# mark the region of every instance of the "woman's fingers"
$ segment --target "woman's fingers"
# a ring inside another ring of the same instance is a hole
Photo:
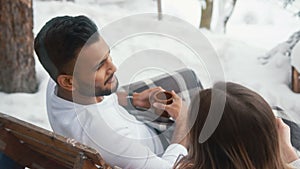
[[[174,90],[171,91],[173,99],[174,100],[181,100],[181,98],[176,94]]]
[[[170,104],[168,104],[168,105],[157,102],[154,102],[152,105],[154,108],[158,110],[158,112],[162,112],[164,111],[168,112],[169,115],[174,119],[176,119],[179,115],[181,111],[182,105],[182,99],[172,90],[171,92],[173,100],[174,101]],[[163,88],[162,90],[164,91]]]
[[[152,104],[154,105],[153,106],[158,109],[165,110],[167,105],[160,103],[156,102]]]
[[[158,86],[160,87],[151,88],[151,90],[149,96],[149,100],[151,100],[155,94],[161,91],[165,91],[162,87]]]

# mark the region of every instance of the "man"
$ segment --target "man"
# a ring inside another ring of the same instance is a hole
[[[174,99],[172,104],[167,106],[155,103],[152,105],[157,108],[166,110],[175,120],[175,130],[170,145],[164,150],[162,142],[154,130],[136,119],[120,106],[128,104],[126,98],[128,97],[126,93],[116,93],[118,85],[118,81],[115,75],[116,68],[112,61],[109,48],[99,34],[97,27],[91,20],[84,16],[70,17],[72,16],[64,16],[51,19],[40,31],[35,39],[35,50],[40,61],[51,77],[47,90],[47,109],[50,123],[54,131],[67,137],[73,138],[78,141],[97,149],[104,159],[112,166],[118,166],[122,168],[172,168],[179,155],[187,155],[186,144],[180,137],[185,134],[185,125],[186,109],[183,108],[181,99],[173,92]],[[152,88],[139,93],[135,93],[131,98],[134,106],[149,108],[150,106],[149,97],[155,92],[163,89],[160,88]]]

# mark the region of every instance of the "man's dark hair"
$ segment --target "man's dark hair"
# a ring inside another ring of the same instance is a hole
[[[61,17],[56,17],[47,22],[40,31],[36,37],[34,43],[34,47],[38,57],[40,61],[43,66],[48,72],[52,79],[56,81],[59,74],[72,74],[72,72],[69,72],[66,66],[69,62],[76,58],[80,51],[83,46],[88,43],[92,43],[99,40],[99,36],[98,29],[94,22],[88,18],[84,16],[78,16],[74,17],[70,16],[63,16]]]

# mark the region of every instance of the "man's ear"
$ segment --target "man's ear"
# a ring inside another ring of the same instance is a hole
[[[75,90],[74,89],[73,84],[73,76],[69,75],[59,75],[57,78],[57,82],[59,86],[66,90],[71,91]]]

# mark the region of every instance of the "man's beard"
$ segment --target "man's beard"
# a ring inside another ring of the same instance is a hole
[[[78,89],[78,92],[82,95],[91,97],[106,96],[111,94],[117,91],[117,90],[119,83],[117,77],[113,76],[115,77],[115,87],[114,87],[110,89],[104,89],[100,87],[96,87],[86,86],[83,84],[81,85],[86,87],[82,87]]]
[[[100,88],[95,88],[95,95],[96,97],[101,96],[106,96],[111,94],[117,91],[117,90],[119,83],[117,78],[115,77],[116,82],[114,83],[116,83],[115,87],[110,90],[104,90]]]

